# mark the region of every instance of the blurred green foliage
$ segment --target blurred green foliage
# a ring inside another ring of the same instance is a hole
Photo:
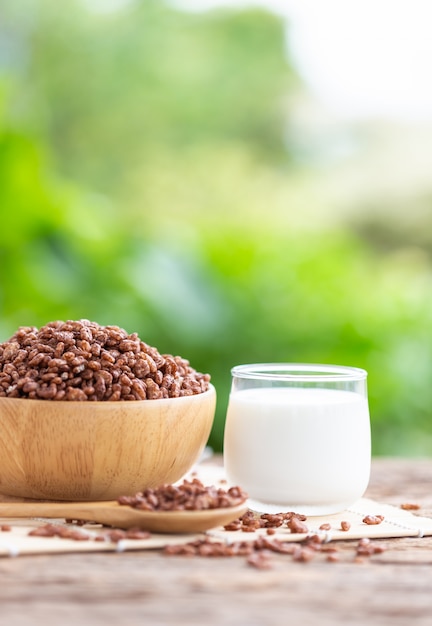
[[[209,444],[221,450],[231,367],[239,363],[271,361],[339,363],[368,369],[374,454],[428,454],[432,449],[430,429],[432,360],[429,338],[432,314],[431,268],[427,256],[377,251],[364,236],[344,226],[298,229],[295,215],[303,209],[296,190],[305,176],[284,133],[291,97],[301,83],[286,58],[282,24],[277,18],[257,9],[187,14],[156,0],[135,0],[119,11],[99,13],[83,1],[7,0],[0,6],[0,341],[9,337],[19,325],[41,325],[53,319],[89,318],[102,324],[119,324],[165,352],[183,355],[198,370],[209,372],[218,392],[218,411]]]

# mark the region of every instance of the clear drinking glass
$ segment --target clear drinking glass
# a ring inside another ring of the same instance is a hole
[[[240,486],[250,495],[249,507],[262,512],[294,511],[308,515],[323,515],[344,511],[363,495],[369,483],[371,455],[370,421],[366,385],[367,372],[363,369],[342,366],[307,364],[268,364],[240,365],[232,369],[232,386],[228,407],[224,438],[224,464],[229,482]]]

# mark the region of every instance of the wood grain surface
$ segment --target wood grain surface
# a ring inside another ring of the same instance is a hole
[[[155,487],[165,482],[176,482],[200,458],[212,426],[217,394],[211,385],[207,392],[186,397],[130,402],[80,402],[32,400],[17,398],[0,398],[0,456],[1,462],[0,493],[26,498],[81,501],[112,500],[123,494],[133,494],[145,487]]]
[[[270,626],[294,622],[302,626],[369,625],[431,625],[432,616],[432,537],[378,540],[387,548],[382,553],[359,559],[356,554],[357,541],[338,542],[338,562],[329,562],[321,552],[309,562],[297,562],[289,555],[271,554],[271,569],[257,569],[248,565],[245,558],[209,558],[166,556],[159,551],[24,556],[0,559],[0,623],[9,626],[63,624],[80,624],[92,626],[147,624],[151,625]],[[432,518],[432,461],[424,460],[374,459],[367,497],[397,506],[406,503],[417,503],[421,508],[415,513]]]

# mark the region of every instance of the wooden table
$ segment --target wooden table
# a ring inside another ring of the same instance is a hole
[[[296,562],[288,555],[271,555],[273,568],[266,570],[254,569],[242,557],[228,558],[168,557],[156,551],[27,556],[0,559],[0,623],[8,626],[61,624],[99,625],[181,625],[265,626],[294,623],[300,626],[327,626],[341,624],[369,626],[373,624],[399,626],[432,624],[432,537],[383,540],[386,551],[359,562],[355,560],[355,541],[338,543],[340,559],[334,563],[327,561],[321,553],[309,563]],[[366,496],[397,506],[408,501],[421,504],[420,515],[432,517],[432,460],[374,459],[370,485]]]

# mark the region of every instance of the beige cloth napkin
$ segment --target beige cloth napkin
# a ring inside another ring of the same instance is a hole
[[[363,498],[352,507],[340,514],[320,517],[311,517],[306,520],[309,534],[322,533],[325,541],[349,540],[366,537],[371,539],[376,538],[419,537],[432,535],[432,520],[394,506]],[[29,532],[37,526],[45,524],[48,520],[22,520],[0,519],[0,525],[5,524],[11,526],[11,530],[0,532],[0,556],[16,556],[21,555],[76,552],[101,552],[135,550],[160,549],[171,544],[185,543],[204,537],[204,534],[174,535],[153,534],[146,540],[126,539],[116,543],[93,540],[106,530],[92,524],[80,528],[89,535],[89,541],[77,541],[56,537],[41,537],[29,536]],[[212,484],[227,487],[223,466],[208,462],[197,466],[185,477],[190,478],[197,477],[205,484]],[[206,535],[216,541],[252,540],[265,533],[265,529],[260,529],[251,533],[246,533],[239,531],[225,531],[222,527],[208,531]],[[294,542],[303,540],[307,534],[293,534],[286,528],[279,528],[271,538]],[[362,521],[366,515],[381,515],[385,518],[379,525],[369,525]],[[350,527],[348,531],[341,530],[341,521],[349,521]],[[320,531],[321,524],[330,524],[330,530]],[[65,525],[65,520],[49,520],[55,523]]]

